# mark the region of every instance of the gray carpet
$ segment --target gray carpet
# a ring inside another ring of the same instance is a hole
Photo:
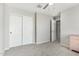
[[[5,50],[4,56],[78,56],[79,54],[79,53],[74,52],[64,47],[60,46],[61,45],[57,42],[52,43],[54,42],[50,43],[46,43],[37,45],[33,44],[21,46],[12,48],[6,51]]]

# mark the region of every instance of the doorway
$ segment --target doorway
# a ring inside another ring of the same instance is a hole
[[[51,20],[50,23],[50,42],[51,42],[55,41],[60,42],[60,20]]]
[[[59,43],[60,41],[60,20],[57,20],[56,23],[56,39]]]

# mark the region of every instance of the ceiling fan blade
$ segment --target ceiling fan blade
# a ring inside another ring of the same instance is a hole
[[[48,3],[42,8],[45,9],[50,5]]]

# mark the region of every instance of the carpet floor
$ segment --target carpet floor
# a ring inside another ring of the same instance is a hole
[[[38,45],[33,44],[21,46],[15,47],[10,49],[6,51],[5,50],[4,56],[79,56],[79,53],[74,52],[66,48],[61,46],[59,43],[60,42],[53,42],[51,43],[47,42],[49,43],[37,44]]]

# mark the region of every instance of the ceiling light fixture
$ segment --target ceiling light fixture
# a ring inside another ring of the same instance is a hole
[[[55,3],[49,3],[49,5],[53,5]]]

